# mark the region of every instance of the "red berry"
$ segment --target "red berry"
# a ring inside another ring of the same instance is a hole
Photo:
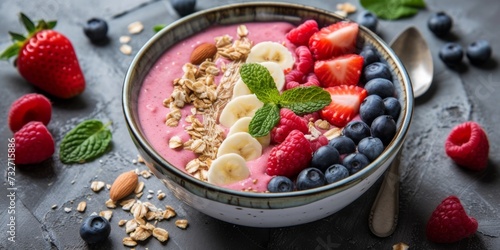
[[[318,78],[320,82],[323,87],[329,87],[343,85],[357,85],[362,71],[363,65],[363,57],[359,55],[355,54],[350,54],[338,57],[333,59],[320,61],[316,61],[314,68],[314,72]]]
[[[354,53],[356,48],[356,43],[359,27],[357,23],[352,22],[342,21],[323,28],[312,35],[309,41],[309,48],[316,59],[321,60],[330,59],[345,54]]]
[[[313,151],[312,152],[309,142],[301,131],[293,129],[283,142],[272,149],[269,156],[267,165],[266,174],[273,176],[277,175],[292,178],[308,166],[311,159]]]
[[[330,93],[332,101],[329,105],[323,108],[320,112],[321,117],[325,120],[334,125],[338,127],[343,127],[357,115],[359,111],[359,107],[362,102],[367,95],[367,91],[363,88],[357,86],[351,85],[343,85],[339,86],[331,87],[324,89]]]
[[[320,148],[321,147],[327,145],[329,141],[328,140],[324,135],[320,135],[319,137],[311,141],[310,142],[311,150],[314,152]]]
[[[285,90],[291,89],[297,87],[299,87],[301,84],[295,81],[289,81],[291,82],[287,82],[285,86]]]
[[[39,163],[51,157],[55,150],[55,145],[52,136],[43,123],[36,121],[32,121],[23,126],[21,129],[14,134],[16,155],[15,160],[15,164],[30,164]]]
[[[271,131],[271,142],[278,144],[283,142],[287,137],[290,132],[294,130],[298,130],[304,134],[308,134],[309,130],[307,123],[299,116],[298,116],[292,111],[283,107],[280,111],[280,119],[278,123]]]
[[[489,143],[486,133],[478,123],[470,121],[458,125],[453,128],[447,138],[445,144],[445,150],[447,155],[460,166],[473,170],[482,170],[486,168],[488,163]]]
[[[46,125],[48,124],[51,118],[52,108],[50,101],[44,96],[40,94],[32,93],[22,96],[12,103],[9,111],[8,118],[8,123],[10,128],[12,132],[15,132],[22,128],[24,125],[31,121],[39,121]]]
[[[311,72],[312,72],[314,66],[314,62],[310,50],[305,46],[300,46],[296,48],[295,53],[297,57],[297,59],[295,63],[295,68],[301,72],[305,75],[310,73]]]
[[[300,71],[296,69],[292,70],[285,75],[285,81],[286,83],[294,81],[300,83],[304,82],[303,81],[304,75],[305,74]]]
[[[476,219],[467,215],[459,199],[455,196],[449,196],[440,203],[432,214],[427,224],[426,230],[427,238],[431,241],[438,243],[450,243],[455,242],[472,235],[477,231],[478,225]]]
[[[308,20],[303,23],[297,27],[289,31],[286,36],[288,40],[297,46],[306,45],[308,45],[309,40],[312,35],[316,32],[318,31],[318,25],[316,21],[314,20]]]

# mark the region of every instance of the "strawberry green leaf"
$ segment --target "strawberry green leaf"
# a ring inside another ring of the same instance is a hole
[[[265,103],[264,106],[257,110],[251,121],[249,125],[249,134],[255,137],[259,137],[264,136],[269,134],[272,129],[279,121],[280,117],[279,113],[280,109],[276,104],[272,103]]]
[[[99,156],[105,153],[110,143],[112,136],[110,130],[100,120],[88,120],[79,124],[65,135],[60,146],[60,160],[64,163],[83,163]]]
[[[48,21],[46,22],[47,26],[47,29],[52,29],[56,26],[57,22],[58,21],[53,20],[52,21]]]
[[[331,103],[331,99],[330,94],[326,91],[319,87],[313,86],[308,87],[299,87],[287,90],[282,93],[280,103],[281,107],[287,108],[293,111],[298,115],[314,112],[321,109]]]
[[[420,9],[426,7],[424,0],[360,0],[361,5],[366,9],[375,13],[378,17],[382,19],[393,20],[411,16],[416,14]]]
[[[0,59],[4,60],[8,60],[10,58],[18,55],[20,48],[17,44],[14,44],[10,46],[0,54]]]
[[[30,34],[34,32],[35,30],[35,25],[32,20],[23,13],[20,13],[20,18],[21,22],[25,27]]]
[[[264,103],[277,103],[280,97],[279,92],[273,79],[267,68],[257,63],[247,63],[242,65],[240,69],[240,76],[243,81],[254,94],[256,94],[257,98]]]
[[[12,41],[18,41],[22,42],[26,40],[26,39],[27,38],[22,35],[17,33],[11,32],[8,33],[10,34],[12,39],[14,40]]]

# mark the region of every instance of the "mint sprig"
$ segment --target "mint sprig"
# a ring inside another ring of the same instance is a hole
[[[83,163],[99,156],[105,153],[110,143],[112,136],[110,131],[107,127],[109,124],[104,125],[100,120],[88,120],[79,124],[65,135],[60,145],[60,160],[64,163]]]
[[[415,15],[421,9],[426,7],[424,0],[360,0],[361,5],[366,9],[375,13],[378,17],[382,19],[393,20],[411,16]]]
[[[280,117],[279,112],[280,108],[288,108],[298,115],[314,112],[321,109],[326,106],[332,101],[329,93],[321,88],[313,86],[309,87],[300,87],[284,91],[281,95],[272,77],[267,68],[257,63],[245,63],[240,70],[240,75],[243,81],[264,105],[254,115],[249,125],[249,133],[254,137],[266,136],[279,121]]]

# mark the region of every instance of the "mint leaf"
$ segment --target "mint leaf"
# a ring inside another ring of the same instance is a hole
[[[366,9],[375,13],[378,17],[382,19],[393,20],[414,15],[422,8],[426,7],[424,0],[360,0],[361,5]]]
[[[267,69],[267,68],[257,63],[247,63],[242,65],[240,69],[240,75],[243,81],[254,94],[256,94],[257,98],[264,103],[278,103],[280,95],[273,78]]]
[[[287,108],[293,111],[298,115],[314,112],[321,109],[331,103],[331,98],[330,94],[326,91],[319,87],[313,86],[308,87],[298,87],[284,91],[281,96],[281,99],[279,103],[282,107]]]
[[[88,120],[79,124],[65,135],[60,146],[60,160],[64,163],[82,163],[95,158],[103,154],[107,149],[112,137],[110,130],[99,120]]]
[[[153,27],[153,31],[156,33],[160,31],[161,30],[167,26],[164,24],[159,24],[154,26]]]
[[[267,135],[271,130],[279,121],[280,117],[279,112],[280,114],[280,109],[277,104],[271,103],[265,103],[264,106],[257,110],[251,121],[249,125],[249,134],[255,137],[259,137]]]

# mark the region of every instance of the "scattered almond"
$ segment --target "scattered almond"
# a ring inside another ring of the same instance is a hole
[[[192,51],[190,58],[190,62],[193,64],[198,65],[205,61],[206,59],[210,59],[214,57],[217,52],[217,48],[214,44],[208,43],[203,43],[199,45]]]
[[[406,244],[402,242],[398,243],[394,245],[393,246],[393,250],[408,250],[409,248],[410,247]]]
[[[133,192],[138,184],[138,177],[133,171],[129,171],[122,174],[118,176],[112,185],[111,189],[110,190],[110,197],[113,201],[117,201],[122,199],[124,198]]]

